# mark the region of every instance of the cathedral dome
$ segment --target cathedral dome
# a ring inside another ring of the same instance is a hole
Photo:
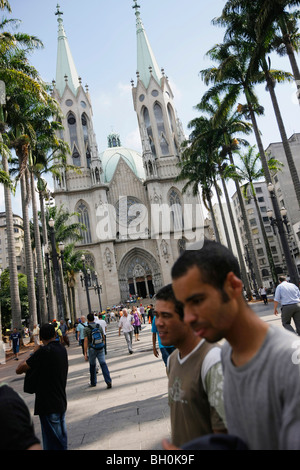
[[[104,182],[109,182],[112,178],[116,168],[121,157],[125,161],[139,179],[145,179],[145,173],[141,154],[134,150],[123,147],[121,145],[119,137],[117,134],[111,134],[108,138],[108,143],[109,147],[99,155],[102,162],[102,166],[104,175]]]

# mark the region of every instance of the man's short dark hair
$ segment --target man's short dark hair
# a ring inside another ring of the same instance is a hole
[[[55,327],[52,325],[54,324],[45,323],[47,324],[43,324],[40,329],[40,339],[43,340],[49,340],[55,337]]]
[[[172,284],[168,284],[160,289],[157,293],[156,296],[156,300],[160,300],[165,301],[172,302],[174,305],[176,313],[180,316],[181,319],[183,319],[184,315],[182,304],[176,299],[173,291]]]
[[[280,276],[279,276],[278,280],[281,282],[286,281],[286,276],[282,275]]]
[[[89,322],[93,322],[95,318],[94,315],[95,314],[90,313],[87,315],[87,319]]]
[[[202,278],[204,282],[212,285],[219,290],[223,290],[224,283],[228,273],[233,272],[240,280],[241,278],[239,264],[236,258],[228,248],[215,241],[205,240],[202,248],[198,250],[185,250],[173,265],[171,273],[172,279],[176,279],[186,274],[189,269],[195,266],[200,270]]]

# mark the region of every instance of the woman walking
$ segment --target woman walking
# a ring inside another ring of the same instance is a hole
[[[133,307],[132,313],[134,320],[133,324],[135,337],[135,341],[140,341],[139,336],[140,331],[141,327],[141,321],[140,316],[138,312],[137,307]]]

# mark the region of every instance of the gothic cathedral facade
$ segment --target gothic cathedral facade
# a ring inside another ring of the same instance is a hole
[[[119,135],[115,134],[108,135],[108,148],[99,152],[93,125],[91,97],[87,88],[83,88],[72,57],[65,31],[59,5],[56,13],[58,21],[58,47],[56,79],[53,83],[53,96],[59,103],[64,117],[63,122],[64,130],[60,137],[69,143],[71,152],[68,163],[80,168],[80,172],[72,171],[61,171],[61,177],[54,180],[54,192],[55,204],[78,214],[78,220],[87,227],[82,233],[82,240],[75,246],[85,252],[86,262],[90,268],[92,279],[95,272],[102,287],[102,309],[127,301],[133,295],[150,299],[159,288],[171,281],[170,271],[173,263],[192,238],[186,233],[187,219],[191,219],[189,228],[193,234],[196,230],[203,232],[204,228],[200,200],[188,191],[183,194],[184,182],[176,182],[176,177],[179,173],[180,149],[184,134],[175,110],[173,93],[164,71],[159,69],[147,37],[136,0],[133,1],[136,19],[138,60],[136,85],[132,80],[133,104],[137,117],[142,147],[142,154],[122,146]],[[78,278],[76,293],[78,310],[77,315],[89,313],[85,292]],[[92,310],[99,311],[99,303],[96,295],[90,294]]]

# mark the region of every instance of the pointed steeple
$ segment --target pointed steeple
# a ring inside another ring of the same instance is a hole
[[[62,97],[64,91],[67,83],[75,96],[77,91],[77,90],[80,85],[77,71],[75,65],[68,42],[66,34],[64,29],[62,17],[63,13],[60,11],[60,7],[61,6],[57,5],[57,11],[55,14],[58,18],[58,41],[57,56],[56,79],[56,88]]]
[[[137,0],[134,0],[134,6],[131,8],[135,9],[136,20],[137,40],[137,71],[139,78],[143,83],[146,89],[147,89],[150,81],[151,75],[156,79],[159,84],[162,77],[162,75],[155,58],[145,31],[140,15],[139,11],[140,7],[137,3]]]

